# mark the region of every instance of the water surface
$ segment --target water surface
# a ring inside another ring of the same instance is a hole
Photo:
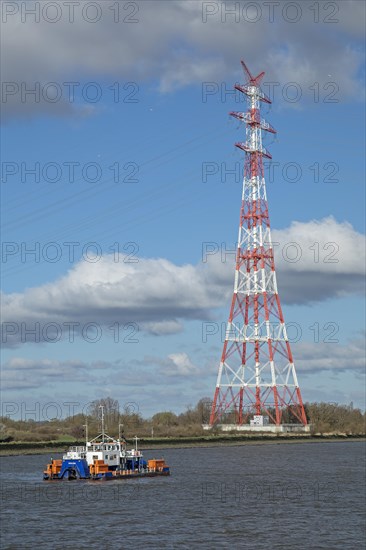
[[[49,457],[45,455],[4,457],[0,458],[2,494],[2,549],[82,549],[86,548],[137,549],[206,549],[239,548],[255,550],[281,549],[285,550],[302,549],[361,549],[365,547],[365,442],[317,442],[309,443],[178,449],[145,452],[145,458],[164,457],[172,469],[172,477],[104,482],[42,482],[42,471]]]

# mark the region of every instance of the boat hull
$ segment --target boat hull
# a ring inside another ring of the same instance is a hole
[[[104,474],[100,474],[95,476],[85,477],[59,477],[58,475],[52,476],[44,475],[44,481],[109,481],[122,480],[142,478],[149,477],[156,477],[161,476],[165,477],[170,476],[170,471],[164,471],[160,472],[142,472],[114,474],[110,472]]]

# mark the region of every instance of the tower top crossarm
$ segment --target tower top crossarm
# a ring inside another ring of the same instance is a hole
[[[235,84],[234,88],[243,93],[249,97],[252,97],[260,101],[271,104],[271,101],[267,95],[260,89],[260,84],[264,76],[265,72],[261,72],[260,74],[255,77],[253,77],[243,60],[241,64],[243,68],[246,79],[246,83],[243,85],[239,84]]]
[[[243,60],[241,62],[246,80],[245,85],[236,84],[235,88],[243,93],[247,96],[248,104],[248,108],[247,112],[230,112],[231,116],[246,124],[246,141],[234,144],[243,151],[252,155],[252,161],[257,164],[259,157],[265,157],[271,159],[272,157],[269,151],[265,149],[262,144],[262,137],[261,132],[264,131],[276,134],[276,130],[265,119],[261,118],[260,109],[260,102],[272,103],[270,100],[259,87],[265,73],[263,71],[254,77]]]

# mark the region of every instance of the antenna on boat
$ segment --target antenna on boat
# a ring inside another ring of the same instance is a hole
[[[122,429],[122,433],[123,431],[124,424],[119,424],[119,439],[121,442],[121,427]]]
[[[99,406],[101,409],[101,422],[102,428],[101,427],[102,434],[101,432],[102,437],[102,441],[104,444],[105,438],[104,420],[104,407],[103,405],[99,405]]]
[[[135,449],[137,452],[138,448],[137,443],[140,438],[139,439],[136,435],[134,438],[135,442]]]
[[[84,425],[83,426],[85,429],[85,435],[86,445],[87,447],[88,439],[88,425],[87,423]]]

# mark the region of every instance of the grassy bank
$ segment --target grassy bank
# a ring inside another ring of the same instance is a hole
[[[150,438],[140,438],[139,445],[141,449],[187,448],[194,447],[201,447],[235,445],[258,444],[305,443],[324,441],[366,441],[365,435],[353,435],[334,433],[316,435],[298,434],[228,434],[212,435],[193,437],[172,437]],[[0,444],[0,456],[39,454],[47,454],[51,452],[63,452],[71,445],[83,445],[85,441],[61,441],[34,442],[13,442]],[[128,445],[134,445],[133,440],[128,440]]]

